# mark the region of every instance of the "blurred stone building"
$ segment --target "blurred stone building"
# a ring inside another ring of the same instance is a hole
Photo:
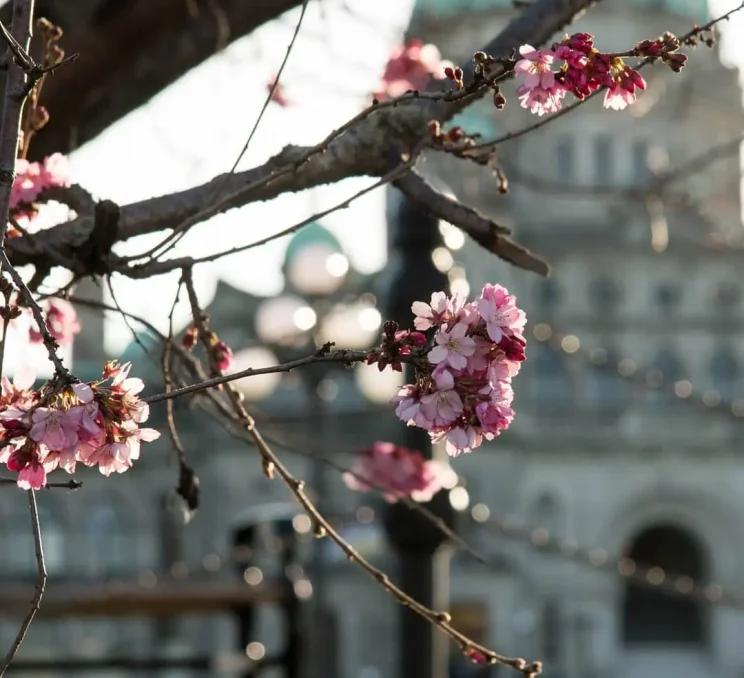
[[[532,335],[528,359],[515,385],[518,416],[510,432],[484,452],[456,461],[474,500],[573,543],[597,549],[598,563],[607,554],[624,554],[650,566],[744,591],[739,555],[744,551],[741,448],[744,407],[744,326],[739,142],[742,128],[741,92],[736,71],[722,66],[716,49],[697,47],[681,75],[657,66],[643,71],[649,86],[634,106],[619,114],[602,109],[599,98],[541,129],[496,147],[497,158],[510,180],[510,195],[501,196],[482,170],[450,158],[437,158],[431,169],[464,200],[476,204],[552,264],[553,274],[547,281],[514,269],[469,244],[455,254],[455,277],[462,266],[473,291],[487,281],[501,281],[517,294],[537,336],[568,335],[540,343]],[[481,545],[509,563],[500,577],[458,558],[453,576],[453,599],[479,609],[490,640],[501,650],[545,659],[547,676],[641,678],[648,676],[702,676],[734,678],[744,674],[741,611],[669,597],[560,558],[540,555],[528,546],[501,541],[486,523],[478,531]],[[707,19],[706,2],[658,1],[600,3],[569,30],[593,32],[601,50],[622,50],[669,29],[679,35]],[[512,12],[489,1],[423,0],[410,31],[440,46],[444,56],[460,62],[489,37],[498,18]],[[536,122],[512,97],[503,113],[486,104],[469,109],[458,121],[467,132],[481,132],[486,141]]]

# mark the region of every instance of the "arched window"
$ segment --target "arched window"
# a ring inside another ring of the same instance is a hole
[[[626,585],[623,609],[623,636],[626,644],[673,644],[702,645],[708,640],[704,611],[701,604],[692,598],[669,595],[629,579]],[[707,572],[704,553],[700,544],[688,531],[673,525],[657,525],[641,532],[630,545],[625,554],[642,566],[663,568],[664,572],[690,577],[697,582],[705,580]]]

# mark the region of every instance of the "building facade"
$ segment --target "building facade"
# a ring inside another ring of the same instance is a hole
[[[728,151],[709,164],[700,157],[741,134],[742,108],[736,74],[721,65],[716,50],[698,46],[681,75],[657,65],[645,72],[650,85],[631,109],[621,113],[604,111],[596,100],[540,130],[498,147],[498,160],[510,180],[510,193],[502,197],[484,170],[447,157],[429,157],[426,169],[463,198],[515,230],[517,238],[550,261],[554,274],[547,280],[516,270],[442,226],[450,256],[438,257],[457,290],[500,281],[514,291],[530,317],[529,357],[515,385],[517,419],[500,439],[455,462],[471,502],[462,504],[458,529],[489,558],[489,566],[453,550],[451,592],[454,621],[502,652],[543,659],[547,678],[741,678],[744,674],[744,614],[720,603],[715,586],[699,599],[667,596],[600,567],[615,555],[728,590],[744,591],[740,554],[744,553],[744,466],[740,458],[744,404],[744,293],[739,155]],[[190,458],[202,482],[201,508],[185,526],[171,500],[179,471],[166,439],[150,447],[135,470],[109,483],[89,472],[79,492],[48,491],[39,497],[51,587],[84,582],[152,588],[175,582],[254,581],[233,559],[234,531],[255,511],[290,501],[286,491],[264,478],[255,452],[180,403],[177,414]],[[373,405],[352,370],[339,370],[307,378],[290,373],[254,406],[296,471],[327,489],[321,500],[351,540],[385,568],[394,568],[379,523],[380,501],[345,492],[331,468],[324,479],[307,455],[320,449],[335,458],[377,439],[393,438],[399,425],[386,405]],[[311,675],[350,678],[385,678],[396,674],[397,607],[328,545],[303,560],[333,628],[332,636],[313,635],[307,663]],[[41,621],[34,625],[21,659],[209,654],[220,659],[208,670],[172,670],[165,675],[240,675],[231,658],[242,652],[234,614],[229,610],[208,618]],[[437,44],[448,58],[463,62],[518,10],[491,0],[420,0],[410,32]],[[683,33],[707,15],[702,0],[639,1],[597,5],[575,27],[593,32],[604,49],[622,49],[667,30]],[[18,527],[28,520],[20,492],[0,492],[1,580],[31,589],[34,569],[31,535]],[[262,342],[254,326],[262,301],[223,285],[208,312],[237,353]],[[461,116],[463,128],[493,138],[535,122],[511,97],[505,112],[478,104]],[[594,551],[596,568],[533,548],[544,534]],[[281,651],[282,631],[274,610],[254,631],[269,653]],[[506,539],[493,525],[498,516],[537,530],[533,539]],[[453,655],[452,677],[507,675],[507,671],[474,666]],[[99,334],[77,353],[78,364],[92,370],[102,359]],[[347,295],[372,299],[385,286],[382,278],[354,282]],[[156,375],[158,352],[149,357],[132,345],[135,372]],[[17,627],[15,620],[1,618],[0,641],[7,647]],[[694,161],[681,178],[670,185],[657,179]],[[320,670],[314,672],[322,642],[333,645]],[[297,535],[310,555],[314,539],[300,528]],[[94,675],[139,675],[122,668]]]

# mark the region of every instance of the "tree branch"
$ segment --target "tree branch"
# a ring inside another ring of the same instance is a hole
[[[37,581],[34,594],[29,611],[24,619],[17,635],[0,668],[0,678],[3,676],[13,661],[24,640],[29,627],[40,607],[40,603],[45,589],[47,578],[43,549],[35,491],[29,489],[28,497],[34,540],[37,569]]]
[[[464,96],[409,96],[399,105],[370,106],[350,124],[313,147],[288,146],[265,164],[242,173],[222,175],[205,184],[181,192],[146,200],[122,207],[119,239],[124,240],[134,236],[174,227],[186,220],[202,220],[217,213],[252,202],[271,199],[285,192],[296,191],[354,176],[382,176],[389,170],[386,153],[392,146],[404,150],[411,149],[425,132],[427,123],[432,119],[447,120],[481,96],[483,90]],[[588,0],[538,0],[508,25],[484,50],[497,56],[507,57],[522,43],[540,44],[592,3]],[[75,249],[87,240],[93,227],[93,218],[87,214],[43,233],[43,253],[33,252],[25,238],[16,238],[11,244],[12,258],[17,264],[38,262],[40,258],[49,259],[49,252],[54,251],[75,259]],[[504,64],[497,62],[488,78],[497,78],[506,72]],[[86,268],[78,261],[80,270]]]
[[[459,227],[484,248],[518,267],[538,273],[544,276],[548,275],[550,270],[548,264],[541,258],[533,254],[526,248],[516,243],[505,235],[510,230],[497,224],[474,209],[437,191],[419,174],[413,170],[406,175],[395,181],[394,185],[423,209]]]

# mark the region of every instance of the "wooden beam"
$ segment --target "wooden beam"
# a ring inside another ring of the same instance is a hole
[[[77,617],[166,617],[194,613],[199,614],[222,613],[246,607],[281,602],[285,599],[282,587],[276,584],[250,586],[240,582],[219,583],[166,581],[151,588],[132,583],[86,584],[72,584],[50,581],[39,616],[46,618]],[[0,589],[0,598],[3,602],[0,615],[17,616],[27,610],[31,587],[19,585],[2,585]]]

